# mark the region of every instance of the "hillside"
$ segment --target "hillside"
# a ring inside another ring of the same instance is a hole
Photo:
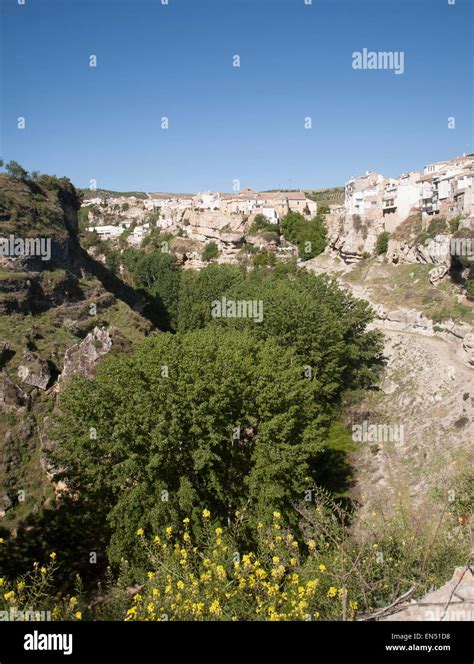
[[[159,321],[146,319],[147,306],[152,298],[127,286],[86,254],[79,244],[77,215],[81,198],[68,180],[45,176],[20,180],[0,173],[0,208],[2,236],[42,238],[50,243],[50,256],[4,256],[0,256],[0,336],[1,360],[0,383],[0,435],[3,442],[0,448],[0,513],[4,514],[1,527],[13,531],[22,519],[52,502],[55,493],[44,460],[41,435],[42,423],[54,409],[59,394],[67,376],[77,372],[92,374],[97,364],[104,355],[128,348],[154,330]]]

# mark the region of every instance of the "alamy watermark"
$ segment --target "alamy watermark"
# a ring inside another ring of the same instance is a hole
[[[263,300],[236,300],[228,299],[224,296],[219,300],[215,300],[211,302],[211,314],[213,318],[252,318],[257,323],[261,323],[263,320]]]
[[[51,257],[51,238],[28,237],[28,238],[17,237],[11,234],[7,237],[0,237],[0,257],[12,257],[35,256],[39,257],[45,261],[49,261]]]
[[[470,238],[449,238],[449,240],[443,236],[443,241],[439,242],[432,238],[427,238],[424,243],[426,247],[429,247],[429,251],[432,256],[441,257],[439,258],[445,257],[448,253],[452,256],[459,256],[466,257],[470,259],[474,259],[474,241]]]
[[[14,608],[10,608],[9,610],[0,610],[0,621],[48,621],[52,621],[51,611],[37,610],[38,611],[28,610],[18,610]]]
[[[400,75],[404,73],[405,69],[405,55],[403,51],[398,52],[394,51],[384,52],[369,51],[366,47],[361,51],[353,52],[352,57],[352,68],[359,70],[393,70],[396,75]]]
[[[404,425],[392,424],[370,424],[365,420],[360,424],[354,424],[352,427],[352,440],[355,442],[372,442],[376,443],[381,442],[395,442],[404,443]]]

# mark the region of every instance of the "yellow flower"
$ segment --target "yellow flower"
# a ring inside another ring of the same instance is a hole
[[[320,564],[319,566],[319,570],[322,572],[326,571],[327,569],[325,565],[324,564]]]
[[[154,576],[155,575],[154,572],[149,571],[148,573],[147,571],[147,575],[148,579],[152,579]]]
[[[3,544],[4,542],[4,538],[0,538],[0,544]]]
[[[44,573],[45,575],[47,571],[45,567],[41,567],[40,569],[40,573],[44,575]]]
[[[220,615],[221,613],[221,609],[220,605],[219,600],[214,600],[210,606],[209,609],[209,613],[213,615]]]
[[[161,540],[159,536],[155,536],[154,539],[154,543],[156,544],[160,544],[161,542]]]
[[[327,594],[327,596],[330,598],[335,597],[337,594],[337,588],[336,588],[332,586],[328,589]]]
[[[203,510],[202,515],[205,518],[210,518],[211,514],[209,510],[207,508]]]
[[[50,558],[54,561],[56,559],[57,555],[55,552],[53,552],[50,554]]]
[[[265,525],[261,522],[258,522],[257,527],[258,529],[262,529],[264,526]]]
[[[314,550],[316,546],[315,541],[312,539],[311,539],[307,542],[309,550]]]
[[[185,586],[184,582],[181,580],[180,579],[177,583],[177,588],[181,590],[183,590]]]
[[[78,601],[76,597],[74,596],[72,596],[69,601],[72,607],[73,606],[77,605]]]
[[[190,541],[190,537],[189,533],[185,532],[183,536],[183,540],[186,542],[189,542]]]
[[[139,528],[136,532],[137,536],[143,536],[144,534],[144,530],[143,528]]]
[[[221,536],[223,532],[222,528],[219,527],[215,529],[215,534],[219,537]]]
[[[297,564],[297,560],[296,558],[292,558],[290,559],[290,563],[292,566],[296,566]]]
[[[190,519],[187,517],[183,519],[183,523],[186,525],[190,523]]]
[[[171,537],[172,532],[172,528],[173,527],[169,526],[165,529],[166,535],[168,538]]]
[[[21,581],[17,583],[17,589],[21,592],[25,587],[25,582],[23,581]]]
[[[15,593],[14,591],[11,591],[4,594],[4,599],[7,601],[13,600],[14,599]]]
[[[273,515],[274,519],[278,519],[277,520],[281,518],[281,516],[280,512],[276,511],[272,513],[274,514]]]
[[[276,565],[280,562],[280,560],[278,556],[274,556],[272,560],[273,564]]]
[[[0,579],[0,586],[3,586],[4,584],[4,579],[2,576]]]
[[[350,600],[349,605],[351,610],[356,611],[358,607],[358,605],[357,601],[353,600]]]
[[[157,588],[153,588],[152,593],[152,594],[154,597],[159,596],[159,590]]]
[[[82,619],[82,615],[81,611],[77,611],[74,615],[74,616],[77,620],[81,620]]]

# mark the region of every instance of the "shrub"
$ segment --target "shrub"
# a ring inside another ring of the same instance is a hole
[[[382,231],[378,236],[376,241],[375,250],[376,255],[380,255],[387,252],[390,235],[388,231]]]
[[[466,291],[466,295],[468,299],[474,301],[474,279],[468,279],[465,284]]]
[[[217,258],[219,254],[218,246],[213,240],[205,246],[203,251],[201,257],[203,261],[208,262],[213,259]]]

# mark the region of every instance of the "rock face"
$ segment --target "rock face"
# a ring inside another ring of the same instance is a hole
[[[405,605],[400,609],[390,615],[380,618],[385,621],[472,621],[474,613],[474,572],[469,566],[465,568],[456,568],[452,579],[440,588],[429,593],[419,600]]]
[[[378,236],[384,229],[384,222],[382,218],[373,220],[361,221],[357,215],[341,214],[329,214],[326,218],[326,224],[328,229],[329,245],[346,263],[358,262],[366,253],[372,254],[374,250]]]
[[[450,266],[451,262],[450,245],[451,237],[447,235],[439,235],[431,239],[424,244],[416,243],[416,240],[402,240],[395,238],[390,238],[387,251],[387,258],[390,262],[397,263],[417,263]]]
[[[449,271],[449,268],[445,265],[441,265],[430,270],[429,275],[429,280],[431,284],[435,285],[444,278]]]
[[[463,339],[463,348],[467,355],[466,361],[469,365],[474,366],[474,333],[468,333]]]
[[[69,348],[65,353],[63,369],[59,382],[62,388],[69,381],[72,376],[78,374],[88,377],[92,377],[95,373],[96,367],[100,360],[111,351],[114,344],[123,348],[124,339],[116,327],[112,326],[108,328],[95,327],[81,342]]]
[[[36,387],[42,390],[46,390],[52,377],[50,369],[46,360],[42,359],[38,354],[30,351],[25,351],[23,356],[21,365],[18,368],[18,378],[24,383],[31,386]]]

